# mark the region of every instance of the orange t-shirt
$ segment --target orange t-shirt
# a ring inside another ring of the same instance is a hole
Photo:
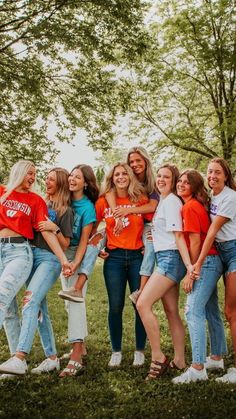
[[[201,244],[201,248],[204,241],[211,223],[209,216],[204,206],[200,202],[195,199],[192,199],[183,205],[182,210],[183,224],[184,234],[188,249],[190,246],[189,233],[196,233],[200,234]],[[210,250],[209,249],[208,255],[214,255],[219,254],[213,244]]]
[[[142,214],[130,214],[126,217],[128,220],[127,225],[122,231],[118,237],[113,234],[113,230],[115,226],[115,220],[111,209],[109,205],[104,197],[100,197],[95,204],[97,221],[99,222],[104,220],[106,224],[107,246],[110,249],[120,248],[122,249],[135,250],[139,249],[143,246],[142,235],[144,226],[144,222]],[[116,203],[118,207],[134,207],[142,205],[148,202],[148,199],[144,198],[139,201],[133,204],[128,197],[122,198],[116,196]]]

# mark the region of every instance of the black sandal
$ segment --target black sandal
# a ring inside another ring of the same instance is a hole
[[[180,371],[185,369],[186,367],[181,368],[177,366],[175,362],[174,361],[175,360],[170,361],[169,366],[169,367],[171,370],[175,370]]]
[[[164,362],[162,362],[154,360],[151,361],[150,369],[148,374],[145,380],[147,381],[155,379],[159,379],[160,377],[164,375],[168,368],[170,362],[168,358],[166,357]],[[155,366],[151,365],[154,364]]]

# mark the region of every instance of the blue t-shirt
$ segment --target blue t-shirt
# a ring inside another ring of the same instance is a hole
[[[73,200],[71,205],[74,212],[73,236],[73,237],[70,242],[71,247],[72,246],[77,246],[79,243],[82,230],[83,227],[91,223],[92,223],[96,222],[96,215],[95,208],[92,202],[85,196],[79,200]]]

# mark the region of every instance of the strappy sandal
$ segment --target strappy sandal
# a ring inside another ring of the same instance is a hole
[[[169,367],[171,370],[175,370],[180,371],[185,369],[185,367],[182,368],[178,367],[174,361],[173,359],[169,364]]]
[[[166,372],[170,362],[168,358],[166,357],[164,362],[162,362],[154,360],[151,361],[151,364],[149,372],[146,378],[144,379],[147,381],[155,379],[159,379],[160,377],[164,375],[165,371]],[[154,367],[153,365],[154,363]]]
[[[79,371],[83,370],[84,367],[78,362],[73,360],[70,360],[68,363],[67,367],[63,369],[59,375],[60,378],[63,378],[69,376],[75,376],[77,375]],[[70,367],[71,366],[73,367]]]

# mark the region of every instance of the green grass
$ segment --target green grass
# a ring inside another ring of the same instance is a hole
[[[134,347],[133,308],[127,297],[124,315],[124,330],[122,367],[118,370],[108,370],[107,365],[110,354],[110,347],[107,326],[107,298],[102,275],[102,262],[99,261],[89,284],[87,299],[87,305],[89,328],[90,335],[87,340],[88,353],[87,364],[83,374],[74,378],[59,379],[57,373],[40,376],[35,376],[28,374],[24,377],[0,382],[0,418],[151,418],[202,418],[236,418],[236,385],[221,385],[214,382],[217,373],[211,374],[209,382],[178,386],[171,385],[171,372],[160,380],[146,383],[144,379],[148,369],[150,360],[150,348],[147,346],[147,359],[144,367],[135,370],[132,365]],[[66,341],[67,333],[67,318],[63,302],[56,296],[60,286],[59,281],[51,291],[48,298],[50,311],[53,321],[59,356],[71,348]],[[166,322],[161,305],[157,305],[156,309],[161,323],[162,345],[164,352],[171,357],[173,352]],[[34,366],[45,357],[37,336],[29,359],[30,367]],[[1,354],[0,361],[5,361],[9,357],[5,334],[1,330],[0,335]],[[191,361],[190,346],[187,338],[186,352],[187,362]],[[185,295],[181,294],[181,310],[183,314]],[[220,290],[221,306],[223,306],[223,287],[221,283]],[[226,366],[232,365],[232,355],[226,359]]]

